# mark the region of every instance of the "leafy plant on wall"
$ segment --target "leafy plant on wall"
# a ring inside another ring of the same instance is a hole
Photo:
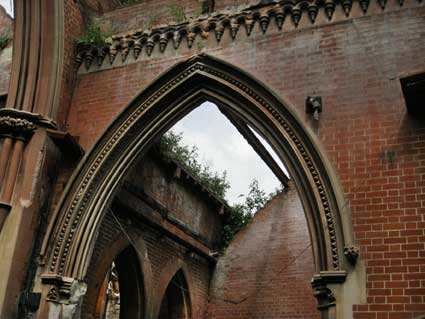
[[[76,38],[76,45],[88,45],[97,47],[101,47],[105,46],[107,39],[112,35],[112,31],[109,30],[105,31],[101,26],[99,21],[92,19],[88,24],[84,33],[80,36]]]
[[[168,131],[161,138],[159,145],[159,149],[162,156],[166,159],[174,160],[178,162],[193,175],[199,179],[211,192],[221,200],[226,203],[226,193],[230,187],[226,172],[220,173],[212,171],[210,167],[201,163],[199,159],[198,147],[194,146],[190,147],[182,143],[183,136],[181,132],[177,134],[172,131]],[[250,183],[247,195],[240,195],[245,198],[242,203],[233,205],[227,205],[222,234],[222,245],[221,250],[224,251],[233,239],[236,234],[247,225],[252,219],[254,214],[265,206],[267,202],[283,190],[283,188],[277,189],[275,192],[268,194],[261,189],[258,181],[254,178]]]

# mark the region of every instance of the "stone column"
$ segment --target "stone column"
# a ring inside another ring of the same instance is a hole
[[[32,268],[38,243],[37,236],[40,232],[41,211],[47,209],[58,159],[60,155],[54,144],[47,136],[47,129],[56,129],[54,122],[59,103],[60,89],[62,73],[64,0],[14,0],[14,32],[12,70],[6,107],[0,109],[0,265],[0,318],[17,318],[19,306],[38,308],[37,296],[30,294],[30,288],[34,271]]]

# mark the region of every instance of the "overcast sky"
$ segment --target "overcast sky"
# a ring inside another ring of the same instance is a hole
[[[184,118],[173,127],[174,132],[183,132],[183,140],[186,145],[195,145],[199,148],[200,160],[205,163],[210,165],[213,170],[220,172],[226,171],[231,188],[228,192],[227,200],[232,204],[241,200],[239,194],[246,194],[250,183],[254,178],[258,180],[260,187],[268,193],[273,191],[280,186],[280,182],[257,154],[236,129],[218,109],[213,103],[204,103]]]
[[[9,14],[13,16],[11,6],[12,8],[13,2],[13,0],[0,0],[0,5],[4,7]]]

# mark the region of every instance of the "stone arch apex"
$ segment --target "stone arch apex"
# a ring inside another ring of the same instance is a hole
[[[257,129],[265,136],[286,165],[302,199],[311,238],[316,271],[321,277],[315,279],[321,287],[327,283],[340,283],[345,280],[346,270],[351,267],[344,256],[344,248],[353,244],[349,214],[342,214],[342,210],[347,210],[341,187],[334,171],[319,143],[289,105],[275,94],[265,85],[238,68],[209,55],[201,54],[179,63],[161,75],[131,101],[127,107],[117,116],[79,164],[64,192],[45,237],[41,252],[45,263],[42,277],[47,284],[59,285],[70,280],[83,280],[89,264],[96,232],[108,205],[125,174],[136,160],[153,142],[156,138],[203,101],[209,100],[229,108],[244,120]],[[69,289],[63,288],[63,294],[69,293]]]

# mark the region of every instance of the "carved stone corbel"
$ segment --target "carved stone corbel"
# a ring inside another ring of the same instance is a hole
[[[350,264],[354,266],[357,262],[359,255],[360,251],[358,247],[354,246],[348,246],[344,247],[344,254]]]
[[[47,295],[47,300],[56,302],[69,300],[71,293],[72,286],[75,280],[72,278],[64,277],[53,274],[46,274],[41,276],[42,283],[47,285],[51,285],[51,286]]]

